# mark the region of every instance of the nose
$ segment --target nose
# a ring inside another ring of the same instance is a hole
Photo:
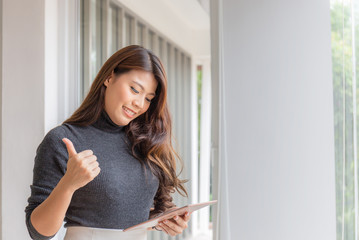
[[[139,98],[135,98],[133,102],[134,105],[140,109],[142,109],[144,106],[144,101],[145,101],[144,97],[137,97]]]

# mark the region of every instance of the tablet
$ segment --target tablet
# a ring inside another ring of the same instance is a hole
[[[182,207],[169,210],[157,216],[146,221],[133,226],[127,228],[122,231],[126,232],[124,231],[129,231],[137,229],[146,229],[150,227],[156,226],[159,222],[166,219],[170,219],[175,216],[178,215],[184,215],[187,210],[190,214],[191,213],[204,207],[217,203],[217,200],[212,200],[214,201],[205,202],[194,204],[190,204]]]

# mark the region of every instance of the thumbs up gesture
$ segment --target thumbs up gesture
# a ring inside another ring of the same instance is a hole
[[[100,169],[99,164],[97,161],[97,157],[94,155],[92,150],[85,150],[79,153],[77,153],[74,147],[72,142],[66,138],[61,139],[66,145],[69,157],[67,165],[67,170],[64,176],[69,187],[71,189],[74,191],[84,186],[91,181],[100,173]]]

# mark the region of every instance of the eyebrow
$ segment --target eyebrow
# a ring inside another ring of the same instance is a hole
[[[140,86],[140,88],[144,91],[145,91],[144,87],[138,82],[134,80],[132,80],[132,82]],[[156,94],[154,93],[150,93],[150,95],[156,96]]]

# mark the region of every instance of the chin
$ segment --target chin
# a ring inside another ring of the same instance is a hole
[[[120,126],[126,125],[130,122],[127,120],[121,120],[116,123],[116,124]]]
[[[126,125],[127,125],[126,121],[122,120],[121,117],[120,118],[112,119],[113,123],[114,123],[119,126]]]

